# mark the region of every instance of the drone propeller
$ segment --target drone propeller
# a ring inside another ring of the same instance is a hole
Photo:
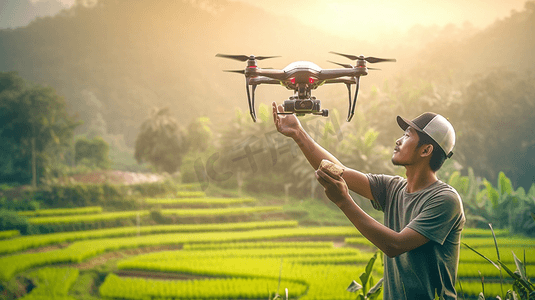
[[[331,51],[330,53],[331,53],[343,56],[351,60],[364,60],[370,63],[387,62],[396,62],[396,59],[388,59],[372,57],[365,57],[362,55],[358,56],[345,54],[340,53]]]
[[[252,55],[248,56],[244,55],[232,55],[220,54],[216,54],[216,57],[219,57],[232,59],[244,62],[250,60],[262,60],[272,58],[281,57],[279,56],[256,56]]]
[[[344,64],[331,61],[328,61],[328,62],[341,66],[345,68],[353,68],[355,67],[349,64]]]
[[[330,62],[331,62],[331,63],[339,65],[345,68],[353,68],[355,67],[349,64],[344,64],[331,61],[327,61]],[[366,69],[371,70],[380,70],[382,69],[374,68],[369,68],[369,67]]]

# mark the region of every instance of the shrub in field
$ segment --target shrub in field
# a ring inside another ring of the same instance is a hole
[[[19,216],[15,211],[11,211],[2,209],[0,209],[0,231],[14,230],[18,230],[22,234],[24,235],[33,233],[33,226],[28,221],[25,217]]]
[[[47,209],[28,211],[17,212],[18,215],[27,217],[48,216],[71,215],[83,214],[100,213],[102,212],[102,207],[98,206],[89,206],[91,207],[69,208],[51,209]]]
[[[68,296],[68,292],[70,288],[74,283],[78,277],[79,273],[78,269],[72,268],[44,268],[30,273],[29,277],[33,279],[37,286],[29,294],[19,299],[24,300],[52,299],[63,300],[74,300],[74,298]]]
[[[383,282],[383,278],[379,279],[375,285],[372,274],[373,266],[377,258],[377,254],[381,252],[376,252],[370,259],[364,271],[360,276],[361,284],[353,280],[349,287],[348,286],[347,291],[357,293],[357,300],[373,300],[378,299],[381,292]]]

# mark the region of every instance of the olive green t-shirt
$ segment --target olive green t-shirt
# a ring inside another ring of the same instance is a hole
[[[393,258],[385,256],[384,265],[384,300],[396,299],[434,299],[435,293],[445,299],[457,299],[455,285],[459,259],[461,232],[466,220],[464,214],[461,199],[455,189],[440,180],[422,190],[412,193],[406,191],[407,180],[397,176],[367,174],[374,199],[371,201],[375,209],[383,211],[385,225],[399,233],[407,226],[431,240],[424,245]]]

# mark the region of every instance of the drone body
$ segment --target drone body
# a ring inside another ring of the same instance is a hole
[[[252,118],[256,123],[256,116],[254,103],[255,91],[257,86],[263,84],[280,84],[290,90],[294,90],[294,95],[283,102],[284,112],[280,114],[290,114],[303,115],[309,113],[317,115],[328,116],[328,110],[324,109],[322,111],[320,101],[311,95],[311,91],[324,84],[337,83],[342,83],[346,84],[349,94],[349,108],[347,120],[349,122],[353,116],[358,93],[360,76],[364,76],[368,74],[368,69],[365,62],[373,63],[387,61],[395,61],[395,59],[383,59],[371,57],[355,56],[331,52],[357,61],[356,66],[335,63],[345,68],[335,69],[323,69],[314,63],[307,61],[299,61],[291,63],[283,69],[262,69],[257,66],[257,61],[274,57],[235,55],[216,54],[216,56],[247,62],[247,67],[243,70],[227,70],[227,72],[232,72],[244,74],[246,78],[246,88],[250,112]],[[353,98],[351,93],[351,85],[356,84],[356,89]]]

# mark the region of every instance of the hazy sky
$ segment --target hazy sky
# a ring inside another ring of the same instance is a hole
[[[416,24],[427,25],[445,25],[449,23],[462,24],[467,21],[478,28],[484,28],[496,20],[509,16],[512,10],[522,11],[526,0],[428,0],[424,1],[414,0],[376,0],[372,1],[356,0],[332,0],[328,1],[320,0],[266,0],[262,1],[252,0],[232,0],[245,2],[262,8],[273,13],[285,16],[297,18],[306,24],[325,29],[339,35],[359,33],[360,29],[386,31],[396,30],[405,31]],[[363,36],[368,32],[360,32]]]
[[[370,31],[386,33],[404,32],[415,24],[428,25],[436,24],[441,26],[450,23],[461,25],[465,22],[469,22],[477,28],[484,28],[498,19],[509,16],[512,10],[522,10],[526,0],[430,0],[423,1],[415,0],[377,0],[373,1],[355,0],[294,0],[290,1],[284,0],[230,0],[244,2],[264,9],[269,12],[286,17],[296,18],[304,23],[333,33],[337,35],[348,35],[355,36],[356,33],[365,37],[370,37]],[[66,6],[72,5],[76,0],[55,0]],[[211,1],[218,2],[214,0],[176,0],[180,1],[187,1],[199,4],[203,2]],[[33,2],[55,1],[53,0],[29,0]]]

